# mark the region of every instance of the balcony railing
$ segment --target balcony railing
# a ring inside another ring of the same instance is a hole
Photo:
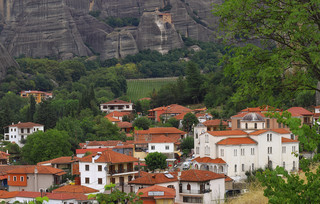
[[[129,168],[131,169],[123,169],[113,170],[109,170],[108,173],[112,175],[113,174],[126,173],[135,171],[132,169],[134,168]]]
[[[180,193],[191,194],[203,194],[211,192],[211,190],[210,189],[196,190],[189,190],[184,189],[180,190]]]

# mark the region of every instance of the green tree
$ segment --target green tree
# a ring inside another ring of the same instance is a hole
[[[200,68],[199,70],[198,65],[193,62],[189,62],[187,65],[186,72],[186,90],[189,97],[193,102],[194,103],[200,103],[198,102],[202,100],[201,86],[203,82],[203,79],[200,73]]]
[[[164,154],[157,152],[152,152],[154,153],[149,153],[145,159],[146,164],[148,169],[154,172],[155,169],[163,169],[167,168],[167,164],[166,160],[167,158]]]
[[[151,125],[151,121],[146,117],[141,117],[137,118],[135,121],[134,119],[133,126],[134,127],[142,128],[144,130],[149,129],[150,125]]]
[[[106,140],[125,140],[125,138],[120,132],[118,126],[114,124],[105,118],[104,118],[101,116],[97,116],[95,119],[96,123],[93,128],[93,129],[95,132],[95,137],[93,138],[89,138],[92,140],[101,140],[99,141]]]
[[[105,193],[91,194],[87,197],[90,199],[90,198],[94,198],[101,204],[110,204],[114,203],[129,204],[141,204],[143,203],[139,196],[141,195],[137,195],[133,192],[128,193],[120,191],[117,187],[116,189],[116,185],[111,183],[112,184],[106,185],[105,186],[105,190],[108,191],[110,190],[112,192],[108,193]]]
[[[38,131],[28,136],[25,144],[22,149],[22,156],[24,160],[30,164],[35,164],[39,162],[44,161],[63,156],[70,156],[73,154],[71,150],[71,146],[67,132],[54,129],[52,129],[45,132]]]
[[[294,97],[297,91],[304,90],[315,90],[320,77],[320,57],[318,53],[320,52],[319,18],[320,12],[319,7],[320,3],[316,1],[281,0],[269,1],[254,0],[249,2],[244,0],[229,0],[220,5],[215,5],[213,13],[220,17],[220,24],[226,41],[231,42],[245,42],[246,46],[234,46],[229,48],[230,54],[224,56],[225,73],[235,80],[235,84],[238,88],[236,93],[233,97],[234,102],[254,101],[258,104],[267,104],[272,105],[285,104]],[[260,46],[253,44],[250,42],[259,42]]]
[[[196,116],[195,115],[191,113],[187,113],[184,117],[182,121],[183,129],[188,132],[189,132],[193,131],[193,126],[197,125],[199,122]]]
[[[173,118],[171,118],[165,122],[167,123],[165,124],[170,124],[172,128],[173,127],[178,128],[180,123],[180,121],[175,118],[171,117]]]
[[[29,104],[30,104],[28,109],[27,112],[27,117],[26,117],[28,122],[33,122],[34,118],[34,115],[36,111],[36,102],[34,97],[33,96],[32,94],[29,98]]]
[[[181,146],[180,146],[184,154],[189,154],[194,147],[194,138],[190,136],[187,137],[182,140]]]

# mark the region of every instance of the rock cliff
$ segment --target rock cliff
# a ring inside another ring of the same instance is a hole
[[[6,50],[4,46],[1,43],[0,46],[0,83],[5,76],[9,67],[18,67],[18,65],[15,61],[9,54]]]
[[[59,59],[68,59],[77,56],[88,56],[99,54],[102,60],[108,59],[114,57],[124,57],[129,54],[134,54],[143,49],[150,49],[165,53],[174,48],[178,48],[183,45],[180,34],[190,37],[197,40],[205,41],[214,40],[213,32],[215,29],[216,19],[212,17],[210,12],[212,3],[219,3],[218,0],[130,0],[122,1],[110,0],[0,0],[0,41],[11,56],[47,57],[51,57]],[[102,21],[108,17],[130,17],[140,19],[139,26],[117,28],[113,28]],[[89,14],[97,11],[99,15],[94,17]]]

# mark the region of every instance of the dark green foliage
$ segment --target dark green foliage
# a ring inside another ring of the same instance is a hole
[[[141,117],[137,118],[135,121],[134,119],[133,126],[133,127],[142,128],[144,130],[149,129],[150,125],[151,125],[151,121],[146,117]]]
[[[166,160],[167,158],[164,154],[157,152],[152,152],[154,153],[149,153],[145,159],[146,164],[148,169],[152,171],[156,170],[157,169],[163,169],[167,168],[167,164]]]
[[[35,164],[39,162],[44,161],[63,156],[70,156],[73,154],[71,150],[71,145],[69,142],[69,137],[67,133],[68,132],[51,129],[46,131],[47,132],[38,131],[28,136],[26,144],[22,147],[22,155],[25,161],[31,164]]]
[[[189,154],[194,147],[194,138],[191,136],[189,136],[185,138],[182,141],[181,146],[180,146],[184,154]]]
[[[170,124],[171,128],[172,127],[178,128],[180,123],[180,121],[175,118],[171,117],[173,118],[171,118],[165,122],[167,123],[165,124]]]
[[[97,10],[93,11],[90,11],[89,14],[90,15],[96,18],[98,18],[100,15],[101,11]]]
[[[49,129],[54,128],[58,119],[57,112],[57,111],[53,105],[52,100],[46,100],[42,102],[39,105],[35,115],[35,122],[41,124],[45,126],[45,129]]]
[[[110,16],[103,20],[105,23],[114,28],[117,27],[134,26],[138,26],[139,24],[139,20],[138,18],[130,17],[126,17],[122,18]]]
[[[161,12],[170,11],[172,7],[173,6],[169,3],[170,4],[165,5],[165,7],[158,10]]]
[[[34,97],[33,96],[32,94],[29,98],[29,106],[27,112],[27,118],[26,116],[27,121],[32,122],[34,121],[34,115],[36,111],[36,102]]]
[[[189,132],[193,131],[193,126],[197,125],[199,122],[196,116],[195,115],[191,113],[187,113],[184,117],[182,121],[183,129],[188,132]]]
[[[201,87],[203,82],[203,78],[201,74],[200,75],[200,70],[196,64],[192,62],[189,62],[187,66],[186,73],[186,91],[188,95],[188,96],[193,102],[194,103],[199,103],[201,100],[202,102],[203,91],[202,93]]]

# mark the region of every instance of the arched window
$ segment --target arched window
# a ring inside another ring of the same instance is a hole
[[[170,188],[175,189],[174,185],[169,185],[166,187]]]
[[[187,190],[191,190],[191,186],[188,182],[187,189]]]
[[[246,122],[245,126],[245,129],[248,129],[248,124]]]

